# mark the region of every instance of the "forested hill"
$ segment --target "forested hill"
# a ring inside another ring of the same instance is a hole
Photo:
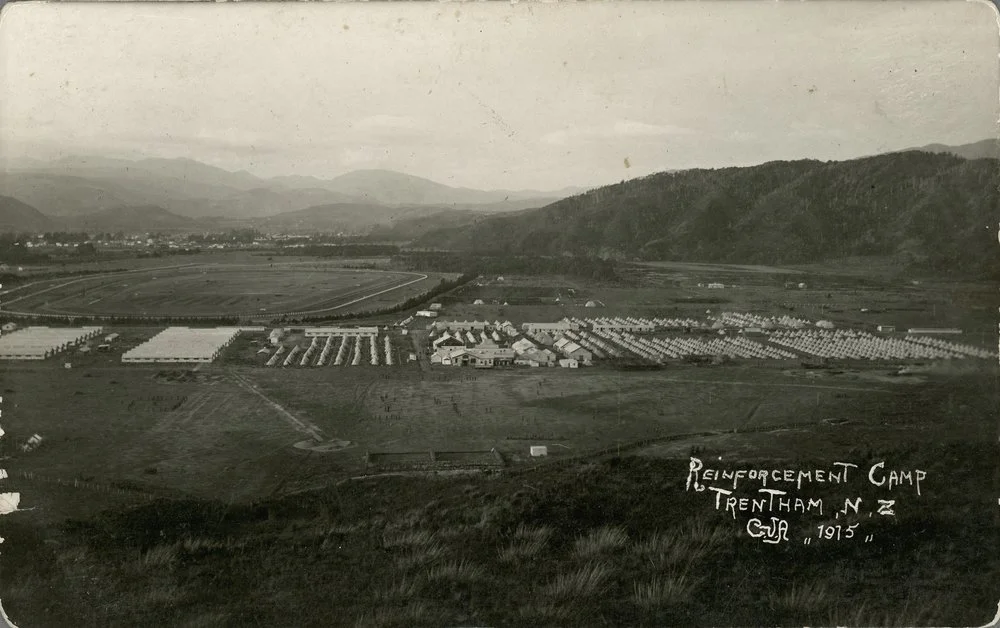
[[[480,220],[471,225],[433,231],[418,239],[416,246],[510,254],[554,255],[565,254],[632,259],[746,263],[804,263],[862,255],[896,256],[901,264],[935,271],[959,268],[976,272],[997,270],[997,225],[1000,161],[991,159],[967,160],[950,155],[913,151],[840,162],[803,161],[766,163],[759,166],[661,173],[601,188],[539,208]]]

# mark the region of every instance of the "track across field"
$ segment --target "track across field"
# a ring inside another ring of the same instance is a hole
[[[51,316],[141,316],[171,317],[254,316],[278,314],[318,314],[339,309],[378,295],[429,280],[427,275],[400,271],[359,270],[312,264],[287,263],[283,264],[221,265],[217,264],[182,266],[104,274],[74,279],[60,279],[40,282],[5,296],[2,310],[17,314]]]

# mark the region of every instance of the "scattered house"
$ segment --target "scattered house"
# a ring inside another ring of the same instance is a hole
[[[529,351],[522,354],[515,359],[515,364],[525,365],[532,367],[538,367],[542,366],[547,367],[553,366],[556,362],[556,355],[550,350],[545,349],[539,350]]]
[[[495,366],[504,366],[513,364],[515,357],[515,353],[513,349],[493,346],[482,346],[468,350],[470,365],[482,368],[487,368]]]
[[[464,339],[460,338],[458,334],[453,335],[447,332],[432,342],[434,349],[443,348],[465,348],[465,343]]]
[[[412,352],[408,354],[408,360],[411,361],[415,361],[417,360],[417,356],[416,353],[412,353]]]
[[[473,330],[477,331],[482,330],[489,326],[486,321],[436,321],[433,325],[435,329],[440,330],[463,331],[468,331]]]
[[[404,328],[401,331],[401,335],[408,335],[408,330]]]
[[[555,342],[554,347],[566,357],[576,362],[590,365],[592,361],[592,354],[578,344],[566,338],[561,338]],[[575,365],[570,368],[576,368]]]
[[[273,328],[269,335],[269,340],[272,345],[278,345],[284,335],[284,330],[280,328]]]
[[[554,338],[546,332],[537,332],[532,334],[532,338],[534,338],[537,343],[544,345],[552,345],[554,342]]]
[[[113,333],[108,335],[104,338],[105,343],[109,343],[113,342],[121,336],[117,333]]]
[[[828,329],[833,329],[835,325],[831,322],[826,320],[821,320],[816,322],[815,326],[819,328]]]
[[[428,307],[429,310],[435,311],[439,311],[443,308],[441,303],[431,303]]]
[[[0,329],[5,333],[16,331],[18,329],[18,325],[12,322],[4,323]]]
[[[597,307],[597,303],[595,301],[591,300],[586,302],[585,307],[590,308],[592,308]]]
[[[497,278],[497,282],[504,282],[505,280],[506,279],[502,276],[498,276]]]
[[[110,344],[99,344],[97,348],[99,352],[100,351],[110,351],[112,347],[111,346]],[[267,352],[267,349],[262,349],[261,351]],[[260,353],[260,351],[257,352]]]
[[[801,282],[797,284],[798,289],[803,289],[807,288],[807,284],[803,282]]]
[[[463,348],[458,349],[450,348],[443,348],[436,351],[429,357],[432,364],[440,364],[446,366],[455,366],[463,364],[463,360],[467,360],[467,350]]]
[[[560,367],[565,368],[579,368],[579,362],[574,359],[570,359],[562,359],[558,362]]]
[[[878,325],[876,328],[878,332],[887,333],[891,332],[895,332],[896,330],[895,326],[891,325]]]
[[[716,282],[712,282],[707,284],[707,288],[712,289],[722,289],[725,287],[724,284]]]
[[[435,318],[438,316],[438,312],[433,310],[421,310],[416,312],[417,317],[431,318]]]
[[[484,301],[481,299],[476,299],[473,303],[473,305],[484,305]]]
[[[536,345],[530,340],[526,338],[522,338],[511,345],[511,349],[513,349],[517,355],[520,355],[530,351],[534,351],[536,349]]]
[[[547,456],[547,446],[530,446],[529,452],[532,457],[542,457]]]

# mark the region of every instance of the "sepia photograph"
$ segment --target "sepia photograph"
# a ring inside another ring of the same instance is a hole
[[[528,2],[0,2],[0,628],[125,627],[781,627],[1000,626],[1000,11],[980,0]]]

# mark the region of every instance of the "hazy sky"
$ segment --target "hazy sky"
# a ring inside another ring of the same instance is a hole
[[[245,169],[260,175],[303,174],[327,177],[362,168],[391,168],[454,185],[484,188],[541,188],[601,184],[672,168],[740,165],[795,158],[841,159],[931,143],[966,143],[997,135],[999,112],[997,11],[985,3],[929,0],[921,2],[594,2],[569,4],[491,3],[44,4],[16,3],[4,8],[0,30],[0,157],[8,161],[86,154],[126,157],[188,157],[232,170]]]

